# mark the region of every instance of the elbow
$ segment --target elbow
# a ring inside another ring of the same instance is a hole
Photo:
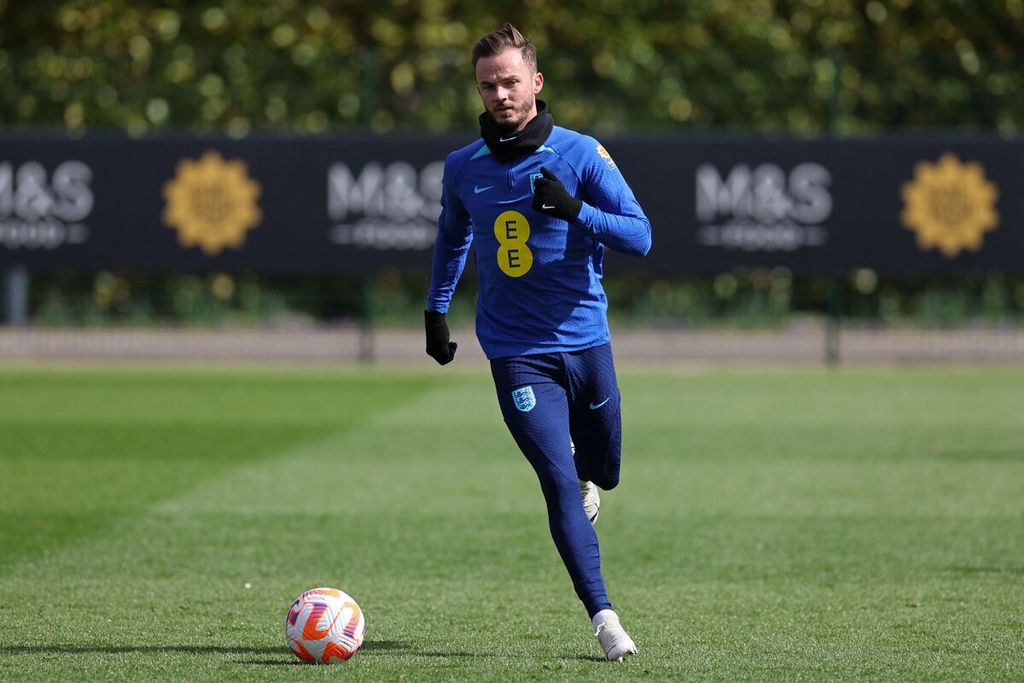
[[[623,253],[633,256],[643,257],[648,254],[652,246],[650,229],[649,228],[641,234],[620,241],[614,248]]]
[[[638,242],[636,254],[641,257],[647,256],[652,246],[652,231],[649,221],[645,221],[646,229],[642,237]]]

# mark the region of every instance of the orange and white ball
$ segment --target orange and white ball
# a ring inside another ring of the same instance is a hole
[[[348,660],[362,646],[365,630],[365,622],[362,611],[354,599],[342,591],[332,588],[322,587],[303,592],[292,604],[285,618],[285,635],[289,646],[299,659],[313,663],[329,663]]]

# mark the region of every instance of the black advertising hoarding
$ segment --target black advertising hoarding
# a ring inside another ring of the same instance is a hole
[[[142,140],[90,137],[75,141],[34,138],[0,138],[0,263],[19,263],[34,269],[58,268],[209,271],[316,272],[368,271],[389,265],[427,268],[436,224],[444,155],[450,143],[427,139],[334,139],[292,138],[235,140],[191,137],[165,137]]]
[[[232,139],[174,136],[134,140],[122,137],[87,136],[82,139],[28,136],[0,136],[0,266],[23,265],[35,270],[217,271],[359,273],[390,267],[429,270],[445,154],[473,139],[467,136],[264,138]],[[654,224],[654,247],[647,259],[610,255],[612,272],[639,269],[655,273],[715,272],[741,266],[785,266],[797,272],[831,272],[866,266],[884,272],[989,268],[1020,272],[1024,263],[1024,142],[992,138],[892,138],[837,141],[722,137],[603,138]]]
[[[1024,141],[958,138],[923,139],[903,136],[866,140],[774,140],[733,138],[651,141],[619,140],[613,153],[655,225],[656,270],[717,272],[739,266],[786,266],[798,272],[831,272],[867,266],[882,272],[935,272],[984,268],[1024,271]]]

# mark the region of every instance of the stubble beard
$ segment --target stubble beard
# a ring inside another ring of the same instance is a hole
[[[519,105],[514,107],[514,111],[516,115],[512,120],[502,121],[495,116],[496,112],[490,113],[492,119],[500,130],[506,133],[514,132],[522,128],[528,121],[528,117],[535,104],[536,98],[532,97],[528,100],[523,102]]]

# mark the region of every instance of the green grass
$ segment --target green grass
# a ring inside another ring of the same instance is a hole
[[[500,420],[489,376],[469,370],[317,369],[229,371],[113,368],[0,368],[0,680],[381,680],[750,679],[1021,680],[1024,667],[1024,368],[810,371],[623,372],[625,451],[622,486],[606,495],[598,528],[610,595],[642,652],[622,665],[605,664],[547,533],[539,486]],[[363,650],[342,667],[300,665],[285,647],[282,631],[284,612],[299,591],[326,584],[348,590],[364,607],[369,627]]]

